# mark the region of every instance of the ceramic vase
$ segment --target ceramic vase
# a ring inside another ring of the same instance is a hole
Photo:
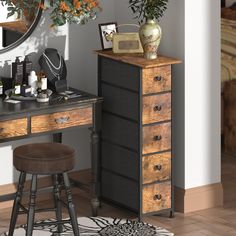
[[[159,47],[162,35],[162,31],[160,26],[152,19],[147,19],[146,23],[141,26],[139,32],[140,39],[144,50],[144,57],[147,59],[155,59],[157,58],[157,54],[158,48]]]

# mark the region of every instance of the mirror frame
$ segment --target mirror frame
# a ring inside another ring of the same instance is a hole
[[[11,50],[15,48],[24,42],[34,31],[40,20],[42,15],[43,9],[40,8],[38,11],[36,16],[33,22],[27,32],[19,39],[15,42],[8,46],[4,48],[0,49],[0,54],[2,54]],[[44,4],[44,0],[41,0],[41,4]]]

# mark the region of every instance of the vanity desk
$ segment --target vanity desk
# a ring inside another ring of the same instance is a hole
[[[62,99],[60,100],[56,97],[52,97],[51,101],[47,103],[39,103],[35,101],[23,101],[17,104],[13,104],[2,101],[0,101],[0,143],[32,137],[39,135],[52,134],[54,142],[62,142],[62,131],[77,128],[89,128],[91,132],[92,181],[92,205],[93,215],[96,215],[97,209],[99,205],[98,196],[99,198],[99,140],[101,125],[101,108],[102,98],[80,91],[73,89],[69,90],[80,92],[81,96],[80,97],[67,100]],[[89,186],[85,186],[77,180],[72,179],[72,185],[78,187],[90,190]],[[0,202],[13,199],[14,194],[10,194],[8,195],[0,195]]]

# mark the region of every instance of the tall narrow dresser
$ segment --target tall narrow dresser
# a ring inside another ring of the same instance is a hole
[[[122,206],[138,213],[140,218],[146,214],[155,214],[165,211],[169,212],[172,217],[174,212],[173,199],[173,175],[172,167],[173,159],[171,151],[172,146],[171,129],[171,122],[172,118],[171,109],[171,87],[172,82],[171,73],[171,65],[180,63],[179,60],[167,57],[160,56],[154,60],[145,60],[141,54],[114,54],[110,51],[98,51],[98,94],[104,98],[102,117],[101,150],[101,198],[112,203]]]

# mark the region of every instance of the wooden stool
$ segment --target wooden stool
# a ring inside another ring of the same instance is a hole
[[[72,196],[70,188],[70,184],[67,172],[73,169],[75,165],[75,150],[68,146],[58,143],[39,143],[37,144],[30,144],[21,146],[15,149],[13,153],[13,163],[15,167],[20,173],[19,183],[13,207],[9,231],[9,236],[13,236],[14,231],[17,219],[19,213],[27,213],[27,223],[26,236],[32,236],[34,226],[37,226],[34,221],[34,215],[38,212],[48,211],[50,209],[41,209],[37,210],[35,209],[37,189],[37,175],[52,175],[53,178],[55,207],[53,210],[55,209],[57,221],[45,223],[46,224],[57,224],[58,233],[63,232],[62,223],[71,223],[73,230],[75,236],[79,236],[79,231],[76,214],[72,200]],[[62,218],[60,194],[61,186],[59,183],[59,176],[62,177],[64,183],[64,187],[67,199],[67,207],[69,212],[70,220],[68,221],[63,221]],[[31,174],[32,178],[30,192],[30,200],[28,209],[23,206],[21,202],[26,174]]]

